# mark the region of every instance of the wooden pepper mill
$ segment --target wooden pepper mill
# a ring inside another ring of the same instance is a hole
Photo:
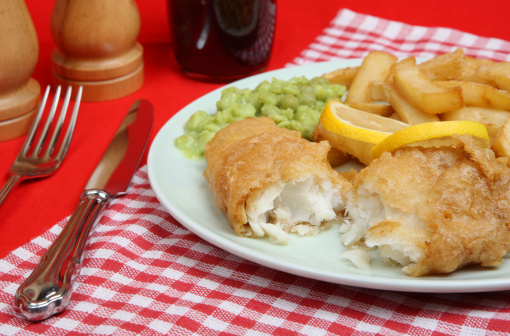
[[[39,48],[36,31],[24,0],[0,0],[0,7],[0,126],[0,141],[6,141],[26,134],[30,128],[36,113],[40,97],[40,84],[31,77],[37,63]]]
[[[52,36],[57,46],[52,53],[53,76],[55,84],[67,86],[83,86],[82,101],[102,101],[116,99],[132,93],[139,89],[143,83],[143,47],[136,41],[140,30],[140,17],[136,3],[132,0],[56,0],[53,8],[50,27]]]

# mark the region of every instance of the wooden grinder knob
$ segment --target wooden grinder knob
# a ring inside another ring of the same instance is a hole
[[[35,29],[24,0],[0,0],[0,7],[0,126],[0,141],[8,140],[27,134],[35,116],[40,96],[40,84],[31,77],[38,60],[39,46]]]
[[[140,17],[136,3],[132,0],[56,0],[52,13],[50,26],[52,35],[57,47],[52,52],[53,77],[56,84],[77,86],[82,85],[83,89],[82,99],[86,101],[101,101],[119,98],[132,93],[139,89],[143,83],[143,47],[136,41],[140,28]]]

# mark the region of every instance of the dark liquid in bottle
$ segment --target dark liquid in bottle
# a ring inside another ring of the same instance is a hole
[[[276,8],[276,0],[168,0],[169,20],[172,33],[172,41],[176,59],[184,73],[193,78],[209,81],[230,81],[261,72],[267,68],[273,44]]]

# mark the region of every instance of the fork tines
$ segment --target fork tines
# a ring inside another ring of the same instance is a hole
[[[20,181],[24,179],[45,177],[53,174],[60,165],[68,149],[75,125],[83,88],[79,87],[74,106],[73,112],[67,123],[67,128],[63,137],[61,135],[71,95],[71,87],[68,88],[60,114],[55,126],[53,120],[58,106],[61,88],[57,88],[54,99],[44,126],[40,125],[50,90],[48,86],[35,119],[27,137],[17,157],[9,170],[10,178],[0,190],[0,206],[9,193]],[[36,146],[32,147],[34,141],[37,133],[40,133]],[[51,130],[53,130],[50,141],[46,141]],[[53,157],[58,144],[60,144],[57,154]],[[42,127],[42,131],[38,130]]]
[[[82,87],[78,87],[78,92],[76,96],[73,111],[68,123],[67,129],[63,139],[59,142],[59,137],[65,122],[67,111],[71,97],[72,87],[68,87],[57,123],[52,127],[58,105],[61,92],[61,86],[58,86],[55,92],[52,105],[43,128],[42,131],[38,132],[50,91],[49,85],[46,90],[35,119],[23,146],[22,151],[25,156],[42,157],[48,158],[54,155],[55,150],[58,144],[61,144],[58,152],[54,159],[61,162],[67,151],[74,130],[82,94]],[[47,142],[51,128],[53,131],[50,141]],[[38,137],[37,143],[33,148],[32,145]]]

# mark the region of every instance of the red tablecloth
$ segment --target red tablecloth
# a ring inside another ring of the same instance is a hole
[[[152,139],[168,119],[186,105],[220,85],[196,82],[184,77],[179,71],[173,57],[166,14],[166,0],[146,1],[138,0],[138,4],[142,23],[139,41],[144,45],[145,77],[144,87],[133,94],[121,99],[99,103],[83,103],[71,148],[57,175],[45,179],[24,182],[15,189],[0,209],[0,258],[40,234],[71,213],[85,184],[128,108],[136,99],[146,98],[152,101],[155,107],[155,119]],[[277,24],[273,56],[269,65],[269,70],[280,68],[292,60],[313,41],[328,24],[340,8],[345,7],[359,12],[408,23],[426,26],[441,26],[455,28],[481,36],[495,37],[510,40],[510,26],[507,21],[510,4],[503,0],[486,1],[482,7],[476,1],[450,2],[436,0],[431,2],[418,2],[403,0],[346,2],[333,0],[319,2],[305,1],[297,4],[293,1],[278,1]],[[54,1],[25,0],[35,25],[40,44],[39,61],[33,76],[44,87],[51,83],[51,52],[55,46],[49,31],[49,19]],[[14,140],[0,143],[0,184],[6,183],[8,170],[25,138]]]
[[[130,105],[138,98],[147,98],[155,104],[155,121],[152,138],[170,117],[185,105],[220,85],[196,82],[186,78],[177,70],[168,37],[165,1],[139,1],[142,20],[141,40],[144,46],[146,71],[144,88],[127,97],[108,102],[82,104],[78,125],[67,158],[56,175],[46,179],[23,183],[13,192],[0,209],[0,323],[10,327],[9,332],[24,330],[55,332],[73,331],[86,333],[197,332],[205,334],[218,330],[240,335],[244,332],[322,334],[369,332],[387,334],[452,334],[489,331],[502,334],[510,329],[508,310],[508,293],[459,295],[419,295],[355,289],[287,275],[242,260],[210,245],[183,228],[163,210],[150,190],[144,169],[139,172],[130,196],[116,202],[101,223],[108,226],[98,234],[95,246],[90,246],[88,262],[72,307],[62,315],[40,324],[28,324],[11,313],[9,306],[14,291],[63,224],[63,219],[71,213],[88,178]],[[399,22],[371,19],[353,12],[344,11],[354,18],[336,32],[338,22],[329,23],[345,4],[334,1],[320,1],[322,5],[279,1],[275,47],[269,69],[280,68],[292,62],[296,64],[339,57],[359,57],[374,49],[424,56],[448,51],[456,46],[464,46],[470,55],[502,59],[509,59],[510,27],[505,22],[509,6],[492,0],[480,8],[466,5],[422,4],[404,1],[366,2],[345,6],[357,11],[417,25],[451,27],[475,34],[471,35],[446,29],[417,29],[416,35],[409,34]],[[33,76],[45,87],[50,81],[50,53],[54,45],[49,35],[49,17],[51,6],[35,0],[27,1],[39,35],[41,58]],[[140,227],[155,236],[135,239],[126,232],[115,230],[115,214],[124,211],[131,201],[144,202],[143,213],[135,213],[131,219],[135,231]],[[0,171],[7,171],[23,142],[22,138],[0,144]],[[158,251],[159,240],[170,236],[180,243]],[[112,244],[116,236],[129,238],[126,244]],[[342,41],[357,41],[356,29],[360,27],[361,39],[347,47]],[[504,40],[479,38],[479,36],[499,37]],[[123,268],[130,259],[133,263],[128,270]],[[159,220],[148,220],[147,214],[156,216]],[[425,33],[421,39],[414,39],[420,31]],[[315,40],[325,30],[325,36]],[[2,176],[1,184],[8,178]]]

